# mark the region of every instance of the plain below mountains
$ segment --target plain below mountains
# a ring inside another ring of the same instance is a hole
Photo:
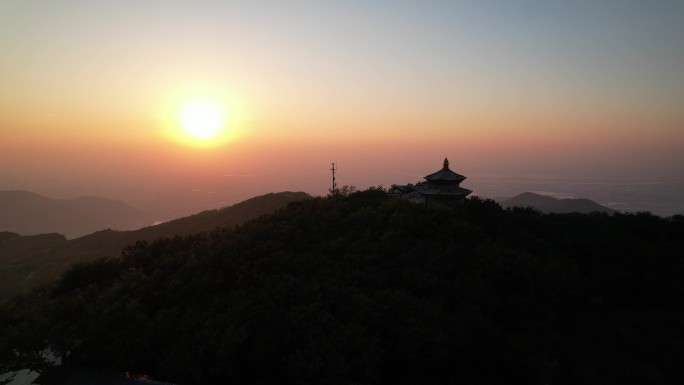
[[[589,199],[579,199],[569,198],[559,199],[549,196],[541,195],[530,192],[526,192],[511,198],[501,198],[496,200],[504,207],[531,207],[545,213],[569,213],[573,212],[582,213],[601,212],[612,213],[615,211]]]
[[[38,194],[26,191],[0,191],[0,231],[14,232],[23,235],[34,235],[50,233],[59,233],[68,238],[73,238],[92,233],[96,231],[110,228],[122,230],[129,230],[139,228],[153,223],[154,219],[147,214],[120,201],[88,196],[71,199],[55,199],[42,196]]]
[[[74,239],[68,240],[63,235],[55,233],[25,236],[12,232],[0,232],[0,303],[19,293],[26,293],[36,286],[52,281],[70,266],[75,263],[88,261],[103,257],[117,257],[125,246],[134,244],[139,241],[150,241],[163,237],[183,236],[213,230],[219,227],[231,227],[274,211],[292,202],[309,199],[310,195],[303,192],[281,192],[255,197],[234,205],[220,209],[204,211],[198,214],[131,231],[104,230]]]

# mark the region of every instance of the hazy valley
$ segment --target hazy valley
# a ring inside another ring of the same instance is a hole
[[[124,202],[95,197],[80,197],[73,199],[59,199],[49,198],[27,191],[0,191],[0,231],[15,232],[24,235],[34,235],[50,233],[59,233],[68,238],[76,238],[103,229],[129,230],[153,224],[153,217],[139,210],[135,209]]]

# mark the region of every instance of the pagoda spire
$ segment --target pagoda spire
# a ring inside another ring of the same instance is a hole
[[[447,158],[445,157],[443,164],[443,168],[446,169],[450,168],[449,167],[449,162]]]

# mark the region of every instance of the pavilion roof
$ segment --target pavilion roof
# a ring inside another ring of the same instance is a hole
[[[415,190],[424,196],[451,196],[455,197],[460,196],[464,197],[472,193],[472,190],[466,189],[459,186],[439,186],[421,185]]]
[[[434,173],[428,175],[424,177],[427,181],[445,181],[460,182],[467,178],[466,177],[457,173],[456,173],[449,169],[449,163],[447,158],[445,158],[442,169]]]

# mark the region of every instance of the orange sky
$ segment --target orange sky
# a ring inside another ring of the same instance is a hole
[[[684,6],[667,0],[648,7],[614,1],[559,4],[535,1],[489,3],[471,2],[346,2],[341,4],[307,1],[288,3],[261,1],[227,4],[217,1],[118,2],[111,4],[75,0],[64,2],[10,0],[0,4],[0,77],[0,189],[24,189],[63,197],[92,194],[121,199],[213,189],[227,203],[260,193],[290,189],[324,195],[328,187],[330,162],[340,163],[339,183],[360,186],[413,182],[437,168],[446,155],[455,170],[470,177],[498,175],[682,181],[684,158],[684,50],[682,46]],[[225,140],[198,148],[181,134],[178,117],[183,105],[197,99],[214,100],[226,109]]]

